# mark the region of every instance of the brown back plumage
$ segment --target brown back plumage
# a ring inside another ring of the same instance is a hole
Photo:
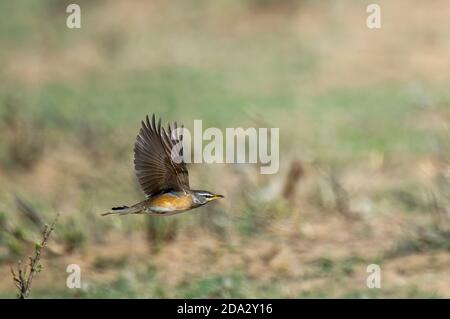
[[[182,139],[182,135],[179,139],[173,136],[172,132],[177,128],[177,124],[172,125],[168,124],[167,131],[161,126],[161,119],[159,119],[158,124],[155,123],[155,117],[153,114],[151,124],[148,116],[146,116],[146,122],[142,121],[142,126],[136,139],[134,153],[135,157],[134,161],[136,174],[141,187],[146,195],[150,197],[163,192],[171,190],[180,191],[185,190],[189,190],[189,178],[185,162],[176,163],[172,160],[171,153],[174,148],[176,153],[182,155],[182,146],[180,142]]]

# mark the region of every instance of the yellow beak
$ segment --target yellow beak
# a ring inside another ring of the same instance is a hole
[[[221,198],[225,198],[224,197],[223,195],[214,195],[214,198],[213,196],[212,200],[216,200]]]

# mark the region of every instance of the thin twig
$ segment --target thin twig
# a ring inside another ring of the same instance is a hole
[[[27,299],[30,293],[33,280],[37,272],[40,272],[41,268],[40,262],[42,249],[46,246],[52,232],[59,216],[58,214],[50,226],[45,225],[42,234],[42,239],[40,243],[36,243],[35,248],[35,253],[33,257],[29,257],[29,261],[28,265],[22,267],[22,263],[20,260],[18,263],[17,275],[12,267],[11,271],[13,278],[14,282],[19,291],[18,296],[17,294],[18,299]]]

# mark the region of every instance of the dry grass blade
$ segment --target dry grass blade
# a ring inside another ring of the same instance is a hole
[[[335,169],[331,169],[329,176],[329,182],[335,198],[335,203],[337,211],[342,215],[347,218],[352,219],[356,219],[359,217],[356,212],[351,209],[350,204],[350,196],[347,190],[345,189],[340,180],[338,174]]]
[[[282,192],[283,198],[284,198],[288,200],[292,200],[294,195],[297,188],[298,183],[302,177],[304,173],[304,170],[302,164],[299,160],[293,160],[290,165],[289,173],[288,173],[286,181],[283,190],[283,194]]]
[[[41,230],[45,225],[42,219],[39,215],[37,211],[32,207],[30,203],[21,198],[16,194],[14,194],[14,198],[18,209],[21,213],[37,227]]]

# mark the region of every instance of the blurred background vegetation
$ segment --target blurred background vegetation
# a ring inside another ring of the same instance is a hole
[[[82,29],[68,29],[65,24],[68,1],[53,0],[31,1],[3,0],[0,7],[0,297],[13,298],[15,293],[9,267],[30,253],[44,223],[51,221],[58,211],[61,215],[42,262],[43,270],[35,279],[31,297],[137,298],[158,297],[285,297],[289,298],[320,297],[370,298],[383,297],[450,297],[450,95],[448,89],[450,79],[448,1],[377,1],[382,11],[382,29],[372,31],[366,27],[366,8],[372,1],[253,0],[205,1],[76,1],[81,7]],[[280,127],[280,173],[263,177],[256,165],[190,165],[191,185],[222,193],[227,197],[219,203],[187,213],[166,218],[135,216],[102,218],[99,214],[114,206],[133,203],[143,198],[134,175],[132,160],[133,143],[143,116],[152,113],[192,128],[194,119],[201,119],[207,127]],[[382,289],[366,288],[366,265],[378,263],[382,270]],[[75,263],[81,265],[82,289],[66,288],[66,266]]]

